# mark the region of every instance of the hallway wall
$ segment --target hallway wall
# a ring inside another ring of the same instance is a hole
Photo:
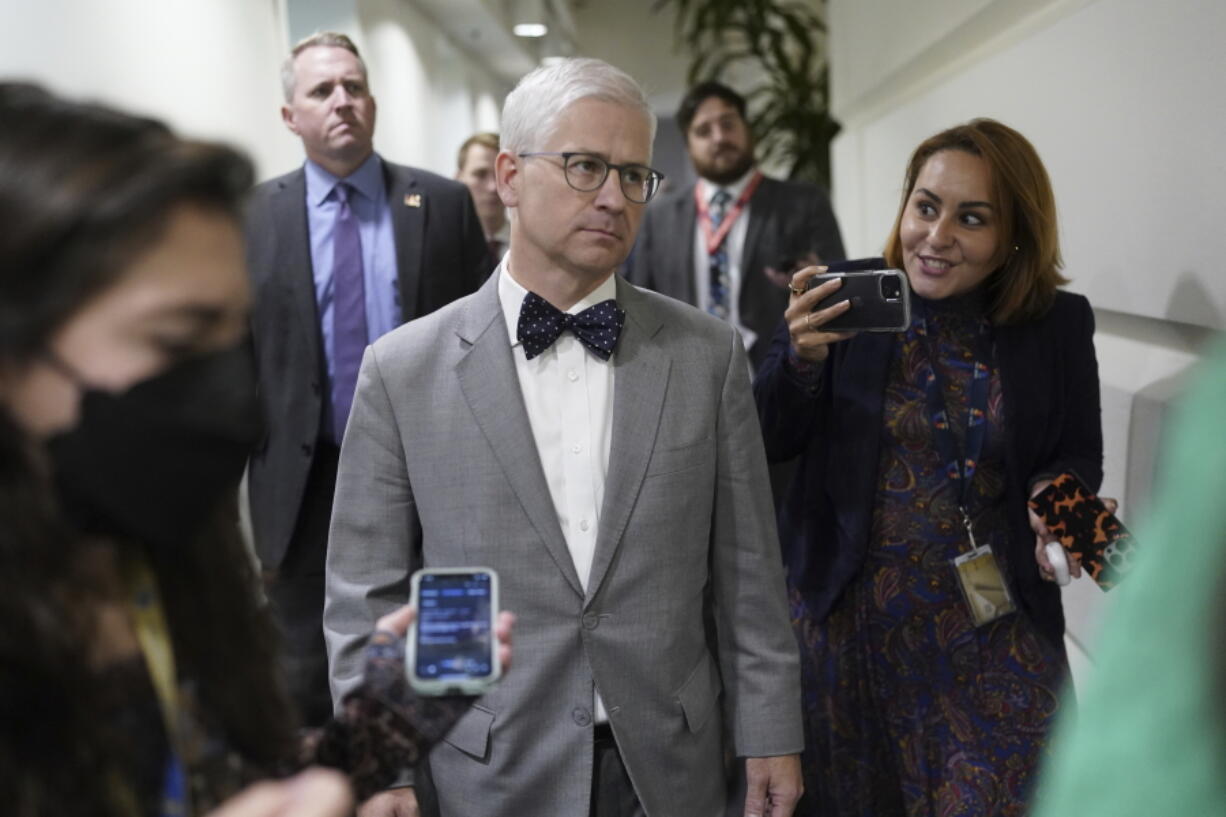
[[[379,107],[375,147],[393,161],[411,163],[451,176],[458,146],[473,130],[496,129],[503,95],[510,87],[467,55],[454,48],[438,27],[411,4],[402,0],[40,0],[36,3],[7,3],[0,7],[0,29],[13,34],[0,52],[0,77],[33,80],[69,97],[93,99],[164,119],[185,134],[228,141],[251,153],[261,179],[286,172],[303,161],[301,145],[281,124],[280,64],[291,43],[318,29],[339,29],[354,38],[367,61]]]
[[[163,0],[39,0],[35,2],[9,2],[0,7],[0,29],[9,35],[0,54],[0,77],[33,80],[69,97],[92,99],[165,119],[184,133],[232,142],[249,151],[262,173],[288,166],[301,149],[280,123],[277,71],[285,44],[283,0]]]

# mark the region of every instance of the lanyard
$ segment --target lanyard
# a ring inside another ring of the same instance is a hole
[[[124,561],[124,576],[128,591],[128,608],[156,695],[171,748],[164,773],[160,816],[165,817],[186,817],[191,814],[186,771],[182,762],[179,695],[174,653],[155,575],[144,559],[133,557]]]
[[[730,210],[726,213],[717,229],[712,226],[708,206],[700,191],[700,185],[695,185],[694,192],[698,215],[709,255],[716,253],[729,233],[733,225],[746,206],[763,177],[761,171],[756,171]]]
[[[920,314],[916,332],[923,338],[928,351],[928,372],[925,383],[928,414],[934,430],[938,452],[944,465],[946,477],[954,483],[958,497],[958,507],[972,547],[976,545],[969,512],[970,488],[987,431],[987,409],[990,387],[990,368],[978,358],[970,362],[950,361],[952,367],[972,370],[964,450],[959,452],[956,438],[951,429],[952,414],[946,401],[944,385],[938,364],[938,343],[928,330],[927,316],[920,301]]]

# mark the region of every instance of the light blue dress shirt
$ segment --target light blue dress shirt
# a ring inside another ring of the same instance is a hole
[[[358,221],[362,247],[368,339],[370,343],[401,324],[402,316],[393,230],[381,159],[373,153],[357,170],[345,179],[357,193],[350,196],[350,206]],[[339,179],[308,159],[305,163],[306,199],[315,293],[325,356],[330,395],[334,376],[333,314],[334,292],[333,286],[334,230],[339,203],[334,191]],[[324,429],[332,428],[330,401],[324,401]]]

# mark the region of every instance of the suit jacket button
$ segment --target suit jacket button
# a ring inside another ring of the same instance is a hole
[[[312,455],[312,446],[308,443],[303,443],[301,446],[301,450],[304,456],[309,457]]]
[[[311,390],[314,395],[320,395],[320,382],[311,382]]]
[[[592,720],[591,713],[585,708],[577,707],[572,711],[572,719],[578,726],[585,727],[591,724]]]
[[[599,624],[599,616],[595,613],[588,612],[582,616],[582,626],[588,630],[593,630],[597,628]]]

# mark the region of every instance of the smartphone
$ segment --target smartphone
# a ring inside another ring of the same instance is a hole
[[[497,573],[488,568],[436,568],[416,571],[411,578],[411,593],[417,604],[417,618],[409,633],[406,655],[407,674],[410,684],[418,693],[425,695],[482,695],[501,677],[495,625],[499,605]]]
[[[807,288],[811,289],[833,279],[842,279],[843,284],[836,292],[814,305],[813,312],[850,300],[853,306],[846,312],[821,326],[825,331],[852,331],[893,332],[906,330],[911,323],[910,290],[905,272],[897,269],[863,269],[866,261],[854,261],[841,264],[832,264],[827,272],[815,276],[808,281]]]
[[[1075,557],[1099,586],[1106,590],[1113,588],[1122,576],[1131,570],[1135,558],[1136,544],[1132,534],[1076,474],[1070,471],[1058,475],[1050,485],[1030,500],[1029,505],[1058,540],[1063,549]]]

